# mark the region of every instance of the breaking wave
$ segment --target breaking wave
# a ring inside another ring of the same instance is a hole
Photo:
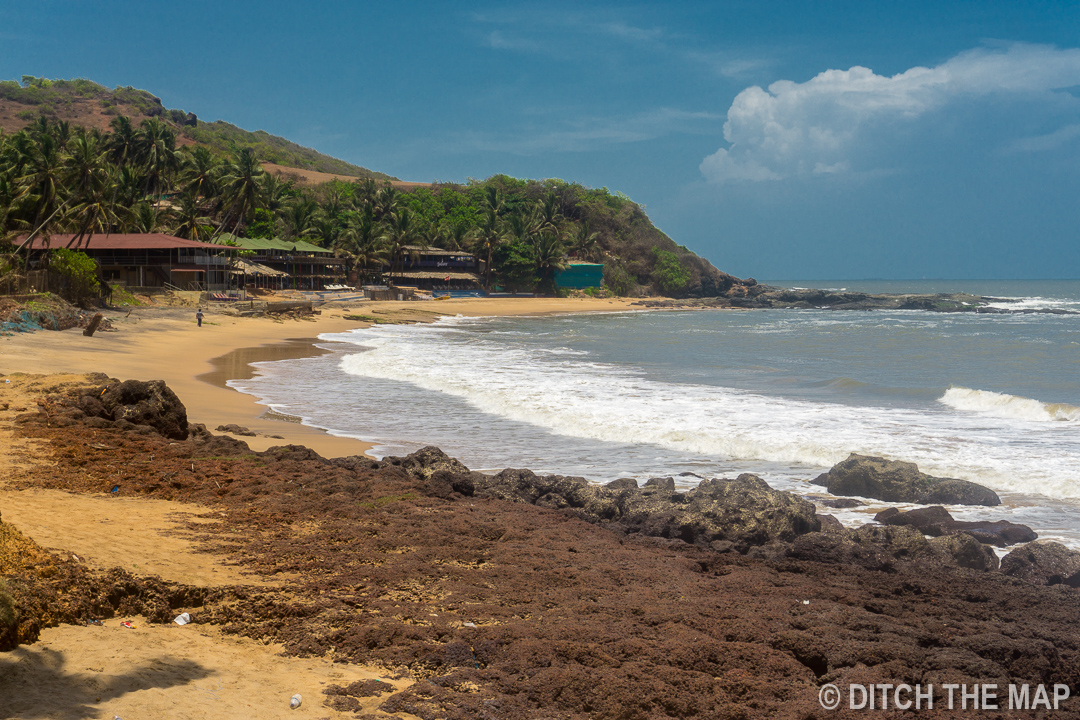
[[[961,412],[978,413],[999,418],[1022,420],[1032,422],[1080,421],[1080,408],[1062,403],[1046,403],[1033,399],[995,392],[959,387],[950,387],[938,401]]]

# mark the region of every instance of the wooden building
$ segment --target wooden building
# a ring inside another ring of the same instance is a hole
[[[223,290],[228,287],[229,259],[226,255],[227,247],[189,240],[159,233],[146,234],[98,234],[75,241],[76,236],[71,234],[54,234],[48,237],[35,237],[30,244],[31,252],[39,252],[47,249],[68,248],[83,252],[99,265],[102,276],[108,283],[150,288],[171,285],[182,289]]]
[[[433,248],[423,248],[416,246],[405,246],[399,267],[384,266],[383,277],[388,284],[399,286],[407,286],[430,291],[472,291],[481,289],[482,280],[478,258],[470,253]]]
[[[345,259],[334,257],[332,251],[302,240],[285,240],[273,238],[242,238],[224,234],[220,240],[233,243],[237,248],[248,251],[240,258],[253,265],[272,270],[279,274],[258,273],[248,274],[249,284],[277,289],[288,288],[300,290],[325,290],[327,285],[339,285],[345,280]]]

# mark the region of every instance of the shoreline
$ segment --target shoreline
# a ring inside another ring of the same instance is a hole
[[[465,299],[423,302],[410,301],[327,303],[317,308],[321,314],[302,320],[239,317],[218,312],[219,308],[206,308],[203,328],[196,327],[193,308],[140,307],[105,312],[116,330],[86,338],[79,329],[45,331],[0,337],[0,373],[77,373],[100,372],[119,379],[162,379],[183,399],[191,422],[202,423],[213,432],[218,426],[234,424],[256,432],[256,437],[240,436],[255,451],[286,444],[305,445],[327,458],[365,454],[374,444],[332,435],[322,429],[266,415],[268,409],[252,396],[227,387],[227,380],[251,376],[250,363],[292,357],[310,357],[325,352],[313,346],[320,334],[369,327],[376,321],[391,323],[424,323],[455,314],[469,317],[546,315],[605,312],[643,311],[628,299],[556,298]]]

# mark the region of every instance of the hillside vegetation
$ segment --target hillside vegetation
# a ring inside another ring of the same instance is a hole
[[[179,134],[178,145],[200,144],[220,153],[231,153],[246,147],[255,151],[261,160],[289,167],[356,177],[394,180],[391,176],[354,165],[260,130],[252,132],[223,121],[203,122],[193,113],[163,107],[159,98],[148,92],[130,87],[109,88],[86,79],[52,80],[24,75],[21,82],[0,81],[0,128],[10,132],[22,129],[41,116],[101,130],[108,128],[112,118],[122,115],[131,118],[136,125],[144,119],[159,118]]]
[[[26,234],[75,234],[74,248],[96,233],[165,232],[193,240],[227,243],[232,236],[300,238],[319,244],[347,259],[353,281],[379,281],[386,266],[393,272],[420,247],[436,247],[473,252],[484,261],[483,285],[490,290],[557,292],[553,278],[572,261],[604,263],[604,291],[617,295],[712,296],[725,294],[740,282],[673,241],[653,225],[640,206],[621,194],[556,179],[523,180],[501,175],[464,184],[396,185],[373,176],[304,186],[262,168],[265,155],[289,146],[245,141],[255,136],[225,123],[199,124],[192,114],[162,109],[154,96],[127,88],[108,92],[116,112],[104,128],[55,119],[70,100],[69,115],[90,117],[79,107],[105,101],[101,86],[82,80],[49,82],[30,78],[21,84],[0,84],[0,93],[20,97],[41,112],[15,133],[0,135],[0,239],[14,240]],[[29,257],[9,252],[0,256],[0,273],[25,271]],[[120,113],[120,109],[139,112],[135,118]]]

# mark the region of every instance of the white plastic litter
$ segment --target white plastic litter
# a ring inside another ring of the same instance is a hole
[[[302,703],[302,696],[298,693],[292,696],[290,700],[290,708],[295,709],[299,707]]]
[[[191,618],[189,614],[185,612],[175,618],[174,622],[179,625],[185,625],[191,622]]]

